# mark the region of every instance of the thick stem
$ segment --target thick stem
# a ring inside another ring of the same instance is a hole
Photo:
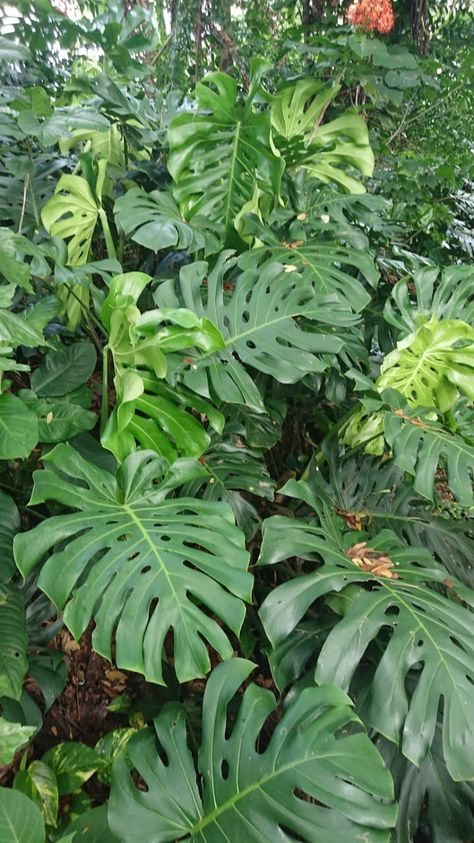
[[[112,259],[116,260],[117,258],[114,242],[111,233],[109,225],[106,214],[103,208],[99,209],[99,214],[104,235],[108,257]]]
[[[108,387],[108,369],[109,347],[105,346],[102,353],[103,368],[102,369],[102,390],[100,416],[100,432],[103,433],[108,420],[108,400],[109,396]]]

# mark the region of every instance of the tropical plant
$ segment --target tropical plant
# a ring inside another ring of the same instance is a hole
[[[370,841],[374,843],[464,843],[472,838],[474,657],[473,631],[474,319],[468,192],[472,180],[469,23],[462,8],[407,16],[407,3],[364,4],[348,12],[342,1],[142,4],[79,0],[62,7],[24,0],[0,6],[0,378],[0,839],[20,843],[163,843],[167,841]],[[422,55],[410,51],[411,32]]]

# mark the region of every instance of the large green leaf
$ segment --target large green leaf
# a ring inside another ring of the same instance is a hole
[[[200,318],[193,311],[182,308],[167,308],[140,313],[136,305],[141,293],[152,278],[142,273],[128,273],[113,279],[101,313],[104,324],[110,331],[108,345],[112,355],[115,371],[116,407],[102,431],[102,445],[110,449],[120,461],[136,449],[137,445],[155,450],[172,462],[177,455],[199,457],[211,440],[201,424],[187,409],[190,408],[208,416],[211,424],[216,430],[222,430],[223,418],[206,400],[181,387],[172,390],[163,380],[168,370],[167,356],[176,352],[211,353],[226,346],[219,331],[207,317]]]
[[[395,286],[384,307],[384,318],[398,329],[402,336],[414,332],[422,324],[433,318],[440,320],[451,320],[460,319],[472,326],[474,325],[474,303],[471,297],[474,275],[474,269],[469,266],[451,266],[441,271],[439,267],[428,266],[415,272],[412,280],[402,279]]]
[[[26,796],[18,791],[7,788],[0,788],[0,839],[6,843],[45,843],[45,831],[42,816],[37,806]]]
[[[174,667],[180,682],[205,674],[211,666],[205,640],[225,659],[232,654],[232,646],[220,624],[202,610],[202,603],[238,635],[245,615],[243,600],[250,600],[252,577],[247,573],[248,557],[241,532],[235,527],[231,509],[225,504],[184,498],[166,499],[172,490],[206,470],[190,460],[178,461],[159,487],[153,483],[165,473],[165,462],[147,450],[129,456],[116,477],[85,461],[70,445],[59,445],[44,458],[47,468],[36,473],[32,504],[53,500],[80,511],[53,517],[15,539],[15,559],[24,576],[45,557],[48,550],[57,547],[44,563],[37,583],[64,612],[64,620],[77,639],[95,617],[94,649],[110,659],[114,637],[117,665],[144,673],[151,681],[162,682],[162,652],[168,631],[173,630]]]
[[[413,485],[416,491],[424,497],[432,500],[438,470],[445,467],[449,487],[462,506],[469,506],[473,504],[474,456],[474,447],[459,434],[454,434],[444,428],[441,422],[433,420],[431,415],[418,408],[405,407],[402,411],[390,409],[384,413],[384,434],[387,442],[392,449],[394,462],[414,477]]]
[[[310,235],[307,239],[280,240],[272,230],[263,225],[254,217],[246,220],[245,231],[253,233],[262,245],[242,255],[239,261],[240,267],[252,269],[259,263],[262,269],[266,264],[277,261],[284,265],[295,266],[305,283],[313,287],[315,295],[315,318],[324,323],[334,325],[350,325],[355,321],[354,315],[360,313],[368,304],[371,298],[360,279],[353,274],[354,269],[371,286],[377,286],[379,274],[369,253],[332,243]],[[302,223],[301,237],[306,237]]]
[[[23,680],[28,667],[28,662],[26,653],[28,641],[24,601],[21,592],[14,586],[0,584],[0,696],[6,696],[19,701],[21,695]]]
[[[381,560],[379,568],[364,560],[363,535],[353,532],[343,537],[339,519],[324,518],[322,523],[274,516],[263,524],[263,542],[259,564],[267,565],[296,556],[318,562],[313,571],[281,584],[268,595],[259,613],[274,648],[287,639],[312,605],[342,591],[342,603],[332,604],[343,616],[328,633],[318,658],[315,677],[318,683],[333,682],[348,691],[352,679],[371,642],[376,640],[379,645],[376,670],[370,688],[369,718],[371,725],[390,740],[399,743],[405,756],[418,766],[425,759],[433,740],[439,705],[443,698],[443,749],[447,767],[452,778],[460,780],[474,776],[474,749],[469,711],[474,701],[474,639],[471,613],[456,599],[452,599],[433,587],[448,583],[448,588],[474,604],[474,593],[455,580],[422,549],[406,547],[388,529],[370,538],[370,547]],[[283,490],[290,496],[303,499],[314,509],[320,509],[314,493],[306,483],[290,481]],[[406,694],[407,675],[415,676],[416,688],[411,698]],[[383,635],[389,629],[390,637]]]
[[[212,73],[196,86],[197,113],[183,112],[171,122],[168,133],[170,146],[168,168],[175,182],[174,195],[185,220],[191,221],[195,217],[206,218],[212,223],[223,225],[226,245],[238,241],[234,221],[244,205],[252,199],[256,188],[266,195],[270,207],[279,192],[284,163],[271,143],[270,133],[271,129],[269,112],[254,108],[255,84],[243,105],[237,101],[237,81],[224,73]]]
[[[9,394],[1,394],[0,399],[0,459],[27,458],[38,441],[38,424],[36,415],[16,396]]]
[[[297,272],[286,272],[282,264],[274,263],[259,267],[256,260],[254,266],[235,276],[230,272],[235,266],[235,260],[223,253],[210,273],[206,263],[198,262],[182,269],[179,283],[163,282],[156,294],[158,304],[177,308],[181,303],[201,317],[208,317],[220,330],[225,342],[225,350],[191,359],[191,365],[184,382],[197,391],[203,389],[203,375],[208,378],[207,394],[216,394],[222,401],[230,403],[243,403],[262,412],[263,405],[259,392],[242,363],[270,376],[283,383],[295,383],[309,373],[320,373],[326,370],[344,343],[340,338],[316,329],[306,330],[298,318],[317,319],[319,304],[312,285],[304,283]],[[207,295],[203,294],[203,280],[206,280]]]
[[[31,387],[40,397],[63,396],[85,383],[94,371],[96,362],[96,352],[92,343],[86,341],[74,343],[69,346],[63,347],[56,351],[49,352],[44,361],[34,372],[31,378]]]
[[[17,751],[27,743],[32,736],[37,730],[36,726],[24,726],[16,722],[11,722],[0,716],[0,766],[11,763]],[[2,830],[2,809],[0,803],[0,835]],[[6,840],[11,841],[10,837],[0,837],[0,840]],[[2,701],[2,708],[4,706]]]
[[[113,411],[101,436],[102,445],[111,451],[120,462],[140,447],[155,451],[172,463],[178,456],[200,457],[210,444],[210,435],[196,415],[187,410],[192,410],[207,417],[211,426],[221,433],[225,418],[211,403],[180,385],[172,387],[150,374],[129,368],[120,382],[119,402]]]
[[[153,191],[149,194],[138,188],[132,188],[116,200],[114,211],[118,227],[135,242],[155,252],[171,247],[186,250],[193,253],[203,248],[205,252],[218,251],[221,237],[216,234],[217,225],[211,226],[206,218],[193,217],[191,224],[184,220],[171,194],[159,191]]]
[[[383,527],[391,529],[405,541],[414,546],[425,547],[443,563],[447,571],[474,589],[474,537],[472,531],[472,524],[468,518],[451,519],[447,513],[435,512],[427,500],[419,496],[407,480],[406,473],[391,461],[381,462],[379,458],[361,454],[351,454],[342,459],[337,447],[324,450],[328,468],[323,472],[314,459],[309,466],[308,481],[324,502],[337,512],[350,524],[366,531],[371,528],[378,532]]]
[[[426,407],[437,406],[443,413],[451,408],[460,393],[466,395],[470,400],[474,400],[474,329],[463,321],[446,319],[439,322],[433,318],[421,326],[414,332],[398,343],[397,348],[385,357],[376,386],[379,391],[392,388],[404,395],[411,404]]]
[[[207,468],[208,476],[198,478],[190,484],[184,493],[194,496],[199,494],[207,500],[223,500],[230,504],[234,512],[237,524],[243,531],[248,541],[253,537],[260,523],[258,512],[245,493],[272,500],[274,492],[275,484],[268,471],[262,456],[255,450],[245,446],[240,437],[231,438],[227,437],[213,442],[200,461]]]
[[[392,799],[392,782],[377,752],[365,734],[359,732],[357,718],[351,710],[349,697],[333,686],[308,689],[285,712],[265,749],[259,748],[260,733],[267,718],[275,709],[276,702],[271,692],[252,684],[246,688],[229,736],[228,708],[241,683],[248,677],[254,665],[242,659],[235,659],[216,668],[207,684],[203,704],[203,728],[198,764],[202,785],[198,787],[194,761],[187,743],[185,713],[183,707],[173,703],[166,706],[154,722],[159,753],[152,734],[142,730],[127,744],[126,753],[118,758],[114,767],[109,813],[111,828],[126,843],[134,843],[139,838],[151,843],[163,843],[189,836],[192,840],[211,843],[239,840],[257,843],[294,839],[332,843],[336,839],[352,842],[363,839],[371,843],[388,841],[396,814],[394,805],[386,801]],[[146,792],[136,788],[129,771],[135,769],[146,785]]]
[[[341,167],[357,168],[362,175],[371,176],[374,166],[374,158],[369,142],[366,121],[353,110],[349,110],[327,123],[323,122],[325,111],[340,89],[340,83],[323,84],[315,79],[300,79],[295,83],[289,83],[271,99],[271,115],[272,125],[279,136],[281,148],[288,167],[304,166],[312,176],[325,183],[334,182],[350,193],[363,193],[365,189],[361,182]]]

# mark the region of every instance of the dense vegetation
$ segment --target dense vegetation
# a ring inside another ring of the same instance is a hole
[[[40,1],[0,5],[0,378],[0,843],[161,843],[191,838],[202,843],[357,843],[464,843],[474,840],[474,627],[473,511],[474,441],[473,25],[468,2],[364,0],[351,5],[337,0],[250,0],[234,6],[224,0],[173,0],[172,4]]]

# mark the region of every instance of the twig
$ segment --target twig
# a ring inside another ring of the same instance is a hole
[[[22,227],[24,219],[26,207],[27,195],[29,184],[29,178],[30,180],[29,172],[26,172],[24,181],[23,196],[21,211],[18,229],[18,234],[21,234]]]

